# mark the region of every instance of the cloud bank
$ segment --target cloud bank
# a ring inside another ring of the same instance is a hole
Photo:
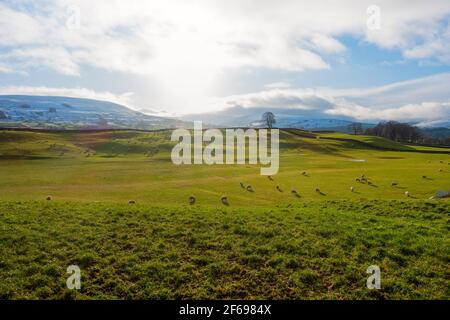
[[[418,122],[430,122],[450,119],[450,92],[447,87],[450,82],[450,73],[444,73],[435,76],[395,83],[381,87],[362,89],[342,89],[338,90],[326,88],[303,89],[281,88],[270,88],[261,92],[225,97],[220,103],[223,109],[240,107],[245,108],[253,108],[279,110],[292,112],[297,111],[298,115],[307,114],[316,117],[328,117],[345,118],[363,121],[369,121],[392,120]]]

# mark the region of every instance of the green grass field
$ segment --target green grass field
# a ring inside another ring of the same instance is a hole
[[[102,298],[137,299],[199,298],[355,299],[448,299],[450,295],[450,199],[428,200],[436,191],[450,189],[450,149],[405,145],[380,138],[325,133],[311,134],[296,130],[280,132],[280,171],[272,180],[260,175],[260,165],[173,165],[169,156],[173,145],[168,131],[154,132],[120,131],[50,133],[46,132],[0,131],[0,299]],[[69,264],[80,265],[82,272],[82,288],[79,292],[65,288],[66,269]],[[365,287],[369,265],[379,265],[382,272],[382,290],[370,290]],[[241,182],[252,185],[254,192],[249,192],[239,186]],[[355,181],[362,175],[368,177],[370,184]],[[189,205],[188,198],[192,195],[197,199],[195,205]],[[223,205],[219,199],[227,195],[229,206]],[[290,192],[297,189],[297,196]]]

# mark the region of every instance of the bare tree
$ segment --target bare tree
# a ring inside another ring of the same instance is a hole
[[[414,143],[418,142],[423,138],[423,134],[421,132],[418,128],[405,123],[401,123],[393,121],[386,122],[380,122],[376,127],[370,128],[366,130],[366,134],[384,137],[396,141],[402,141]]]
[[[271,129],[273,128],[273,126],[276,122],[275,115],[271,112],[265,112],[262,117],[262,120],[267,127]]]
[[[353,135],[362,134],[363,132],[362,124],[360,123],[353,123],[348,126],[350,130],[355,134]]]

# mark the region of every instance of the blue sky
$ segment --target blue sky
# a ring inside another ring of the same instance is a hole
[[[282,2],[266,0],[218,1],[214,0],[172,1],[43,0],[38,3],[26,0],[5,1],[0,2],[0,94],[65,95],[115,101],[136,109],[157,114],[185,114],[208,112],[234,106],[249,108],[272,104],[278,108],[317,109],[324,114],[366,120],[385,119],[427,121],[449,120],[450,93],[441,84],[450,78],[450,0],[417,1],[395,0],[367,1],[363,0],[319,1],[286,0]],[[328,101],[332,107],[324,111],[309,101]]]

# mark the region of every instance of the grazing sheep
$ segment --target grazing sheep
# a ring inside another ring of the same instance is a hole
[[[189,199],[189,204],[191,205],[195,204],[196,200],[197,199],[193,196],[190,196]]]
[[[254,191],[251,185],[248,185],[246,189],[248,192],[254,192]]]
[[[352,185],[350,188],[351,193],[352,192],[356,191],[355,190],[355,189]]]
[[[222,196],[221,199],[221,201],[223,204],[228,206],[229,205],[228,198],[226,196]]]
[[[133,200],[129,200],[128,204],[129,203],[130,204],[134,204],[137,203]]]
[[[362,181],[358,178],[357,177],[355,181],[357,182],[361,182]]]
[[[396,182],[392,182],[391,185],[393,187],[398,185],[398,183]]]
[[[427,179],[427,176],[425,175],[422,176],[423,179]]]
[[[405,195],[406,197],[410,197],[410,193],[407,191],[405,191]]]
[[[293,195],[299,198],[300,198],[300,194],[296,191],[298,190],[292,189],[291,192]]]
[[[47,201],[51,201],[52,199],[52,197],[51,196],[47,196],[46,199]]]
[[[368,185],[372,185],[372,182],[371,181],[367,181]]]
[[[280,186],[277,185],[276,188],[279,192],[282,192],[282,188],[281,190]]]
[[[304,176],[308,175],[307,174],[306,171],[303,171],[302,174]]]
[[[319,188],[317,188],[314,190],[318,193],[322,193],[321,192]]]
[[[241,188],[245,188],[245,186],[243,182],[240,182],[240,184]]]
[[[266,177],[268,178],[268,179],[272,181],[273,181],[272,175],[271,177],[270,175]]]

